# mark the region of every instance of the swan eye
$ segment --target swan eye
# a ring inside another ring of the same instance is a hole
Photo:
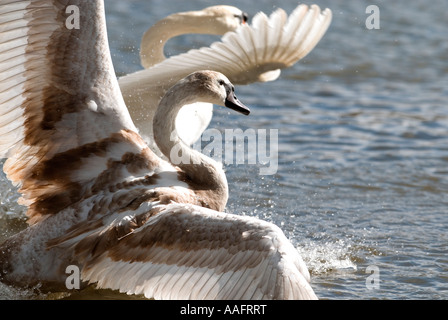
[[[243,12],[241,15],[234,15],[234,17],[240,19],[241,23],[244,24],[248,21],[248,14]]]
[[[218,80],[218,84],[221,86],[223,86],[225,90],[227,95],[228,95],[234,92],[234,86],[232,84],[228,83],[226,83],[223,79],[219,79],[221,80]]]

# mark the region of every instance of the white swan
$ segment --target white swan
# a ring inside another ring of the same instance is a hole
[[[0,157],[7,157],[4,170],[10,180],[21,188],[22,203],[28,206],[29,227],[0,244],[0,278],[3,283],[34,286],[37,282],[54,287],[66,287],[67,267],[80,267],[82,281],[132,294],[141,294],[158,299],[284,299],[317,298],[309,284],[309,273],[297,251],[278,227],[258,219],[222,213],[227,199],[227,186],[223,172],[214,161],[190,149],[173,133],[175,115],[182,104],[191,102],[192,93],[211,103],[225,105],[244,113],[249,112],[234,96],[233,87],[225,77],[213,71],[195,73],[180,82],[167,92],[154,118],[155,136],[166,156],[175,148],[192,161],[175,166],[155,156],[137,133],[124,103],[114,72],[107,41],[103,0],[72,0],[61,6],[61,0],[4,0],[6,5],[0,6],[2,36],[0,50]],[[67,12],[76,7],[82,15],[79,28],[67,28]]]
[[[141,41],[140,56],[142,66],[146,69],[165,60],[164,48],[168,40],[179,35],[197,33],[201,34],[222,35],[229,31],[234,31],[240,26],[246,23],[248,19],[248,15],[236,7],[225,5],[210,6],[200,11],[191,11],[172,14],[156,23],[145,32]]]
[[[133,120],[142,135],[151,141],[152,133],[152,119],[158,103],[166,90],[181,78],[194,71],[206,69],[218,71],[224,74],[235,84],[271,81],[278,78],[281,69],[290,67],[305,56],[315,47],[326,31],[332,19],[332,12],[326,8],[322,13],[318,6],[299,5],[288,17],[282,9],[276,10],[269,18],[263,13],[259,13],[255,16],[251,25],[245,24],[239,27],[236,31],[225,34],[221,41],[213,44],[209,47],[191,51],[165,60],[162,49],[169,38],[180,34],[193,32],[206,33],[210,30],[216,30],[215,25],[219,25],[221,31],[226,31],[221,21],[233,21],[233,23],[228,22],[224,25],[236,27],[234,15],[241,21],[241,10],[231,7],[211,7],[198,12],[188,12],[169,16],[148,30],[142,40],[141,49],[142,63],[147,69],[119,78],[119,84]],[[205,107],[193,104],[182,109],[177,120],[177,128],[182,139],[189,145],[197,140],[208,125],[212,116],[212,106]]]

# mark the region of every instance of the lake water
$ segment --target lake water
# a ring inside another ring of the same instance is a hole
[[[236,87],[239,99],[252,108],[252,114],[245,118],[218,108],[210,127],[220,129],[229,128],[278,130],[278,171],[273,175],[259,175],[260,165],[226,165],[230,194],[227,212],[256,216],[279,225],[301,253],[311,272],[312,286],[320,299],[448,299],[448,48],[448,11],[444,0],[436,0],[429,5],[424,1],[314,1],[322,8],[329,7],[333,12],[333,21],[325,37],[309,55],[293,68],[284,71],[276,82]],[[197,9],[224,2],[199,0],[180,1],[160,0],[106,0],[108,27],[111,47],[117,74],[121,75],[140,69],[138,51],[141,34],[155,21],[173,12]],[[14,204],[18,196],[2,173],[0,180],[0,240],[24,227],[24,209]],[[252,15],[259,11],[269,13],[279,6],[290,13],[298,3],[294,0],[273,1],[261,0],[256,2],[229,0],[224,3],[237,6]],[[207,45],[218,38],[206,36],[190,35],[174,39],[167,45],[167,53],[172,54]],[[0,284],[0,298],[50,298],[54,297],[11,288]],[[375,4],[380,12],[379,29],[366,29],[366,7]],[[115,298],[127,298],[123,295],[91,289],[70,297],[74,298],[92,298],[110,295]]]

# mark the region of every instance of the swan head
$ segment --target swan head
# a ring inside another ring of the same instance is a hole
[[[239,27],[247,23],[248,19],[248,14],[237,8],[232,6],[224,5],[218,5],[205,8],[201,12],[205,17],[209,18],[210,23],[207,27],[209,33],[212,34],[222,35],[230,31],[235,31]]]
[[[193,93],[198,101],[211,103],[217,105],[223,106],[248,116],[251,110],[246,106],[236,97],[234,87],[227,77],[221,73],[215,71],[205,70],[192,73],[184,79],[188,84],[190,89],[195,91]]]

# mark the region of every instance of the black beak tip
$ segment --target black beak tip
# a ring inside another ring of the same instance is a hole
[[[244,115],[249,115],[251,111],[248,109],[244,109],[241,113]]]
[[[228,98],[225,102],[225,106],[228,108],[233,110],[244,115],[249,115],[250,113],[250,109],[239,101],[240,100],[235,99],[229,100]]]

